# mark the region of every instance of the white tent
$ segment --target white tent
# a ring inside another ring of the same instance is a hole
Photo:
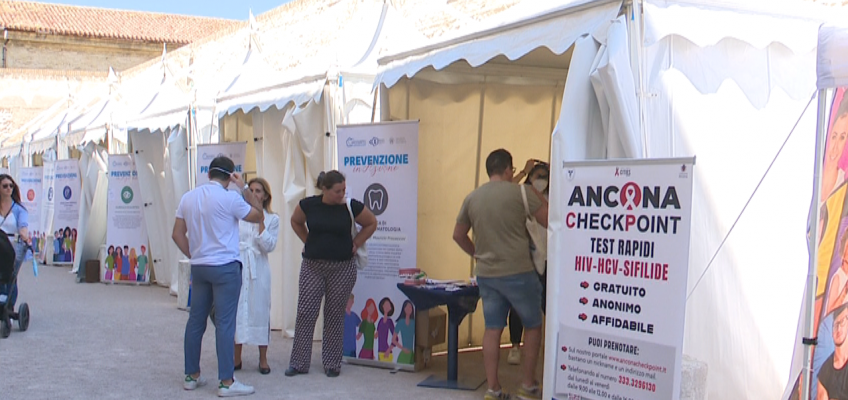
[[[423,40],[388,3],[349,2],[323,11],[319,22],[310,21],[315,41],[329,36],[329,29],[337,39],[324,45],[320,52],[301,58],[299,67],[283,73],[271,66],[258,44],[258,27],[251,21],[249,48],[242,64],[217,97],[217,116],[220,120],[219,133],[221,141],[248,140],[248,163],[254,153],[258,174],[267,179],[273,190],[273,208],[284,220],[291,215],[300,199],[316,193],[315,180],[320,171],[332,169],[336,165],[335,134],[337,124],[371,122],[375,98],[371,88],[377,66],[376,60],[381,52]],[[272,307],[271,326],[293,337],[296,313],[297,289],[302,244],[290,229],[281,229],[277,250],[270,255],[272,270]],[[320,317],[315,338],[320,338],[321,321]],[[299,27],[286,27],[286,32],[295,33]],[[251,137],[242,137],[247,131]],[[346,11],[353,6],[354,12]]]
[[[420,186],[445,188],[437,193],[419,192],[419,247],[440,252],[419,252],[419,266],[438,278],[467,278],[470,261],[451,241],[450,232],[463,197],[487,178],[481,164],[490,150],[503,147],[512,151],[518,165],[528,158],[541,158],[549,151],[554,167],[567,159],[698,156],[690,252],[689,281],[684,353],[709,364],[708,397],[721,399],[778,398],[786,381],[792,354],[794,311],[799,310],[807,252],[805,232],[809,196],[786,187],[809,187],[811,138],[789,133],[802,113],[797,132],[814,126],[814,112],[804,112],[815,89],[813,75],[817,27],[823,19],[807,5],[790,6],[778,1],[749,1],[741,2],[648,0],[641,2],[600,0],[572,2],[535,1],[522,3],[521,18],[442,43],[385,58],[375,85],[383,85],[382,119],[420,119]],[[465,321],[471,343],[480,344],[482,318],[479,312]],[[560,209],[554,182],[551,203],[551,236],[559,233]],[[546,357],[545,398],[551,398],[553,357]],[[549,300],[557,295],[558,272],[549,270]],[[558,265],[559,250],[551,248],[549,265]],[[556,301],[548,300],[548,315],[557,315]],[[555,338],[556,326],[548,325],[547,338]],[[553,168],[553,182],[560,178],[560,170]]]
[[[121,87],[122,97],[127,98],[126,127],[129,143],[135,159],[140,185],[147,189],[141,192],[145,206],[144,213],[153,265],[153,273],[158,284],[169,287],[172,294],[177,294],[178,263],[183,256],[170,238],[179,198],[189,189],[188,154],[189,145],[187,134],[196,109],[193,99],[193,90],[187,91],[181,88],[181,82],[170,73],[163,54],[161,68],[156,68]]]

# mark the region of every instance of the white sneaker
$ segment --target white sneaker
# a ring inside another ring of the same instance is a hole
[[[251,386],[245,385],[238,381],[234,380],[232,384],[226,387],[222,382],[219,386],[218,391],[218,397],[230,397],[250,395],[255,393],[255,389]]]
[[[207,380],[204,377],[200,376],[196,379],[187,374],[184,381],[184,390],[194,390],[198,388],[207,384]]]
[[[510,349],[509,354],[508,352],[507,362],[512,365],[518,365],[520,364],[521,356],[520,348],[515,347]]]

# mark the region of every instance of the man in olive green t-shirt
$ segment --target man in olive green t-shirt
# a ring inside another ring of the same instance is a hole
[[[515,171],[511,154],[503,149],[493,151],[487,158],[486,167],[490,180],[467,196],[462,205],[452,237],[462,249],[477,260],[477,280],[482,300],[486,329],[483,342],[484,362],[489,389],[485,398],[490,399],[506,398],[498,381],[498,367],[501,335],[506,323],[510,306],[516,310],[526,329],[525,339],[522,387],[517,391],[520,398],[533,399],[541,398],[541,392],[535,378],[537,361],[541,339],[542,314],[541,307],[541,296],[542,288],[531,257],[530,248],[530,238],[525,226],[526,214],[520,185],[511,182]],[[529,185],[525,185],[529,209],[540,225],[547,227],[548,217],[548,205],[544,197]],[[476,244],[467,236],[472,227],[477,237]]]

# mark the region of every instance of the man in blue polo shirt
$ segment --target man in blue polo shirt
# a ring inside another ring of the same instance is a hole
[[[216,318],[216,345],[218,360],[219,398],[254,394],[254,388],[236,381],[234,377],[234,340],[236,315],[242,279],[239,246],[239,220],[255,223],[263,221],[262,203],[249,191],[238,173],[234,173],[234,162],[227,157],[219,156],[209,164],[209,183],[186,193],[182,198],[178,207],[172,236],[179,249],[190,259],[192,279],[192,304],[185,332],[185,374],[184,389],[193,390],[206,384],[206,380],[200,376],[200,358],[202,337],[207,327],[206,320],[214,303]],[[241,194],[226,189],[231,182],[243,188]]]

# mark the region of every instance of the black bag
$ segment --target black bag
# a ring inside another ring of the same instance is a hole
[[[0,284],[6,284],[11,283],[16,259],[16,254],[14,246],[7,234],[0,230],[0,249]]]

